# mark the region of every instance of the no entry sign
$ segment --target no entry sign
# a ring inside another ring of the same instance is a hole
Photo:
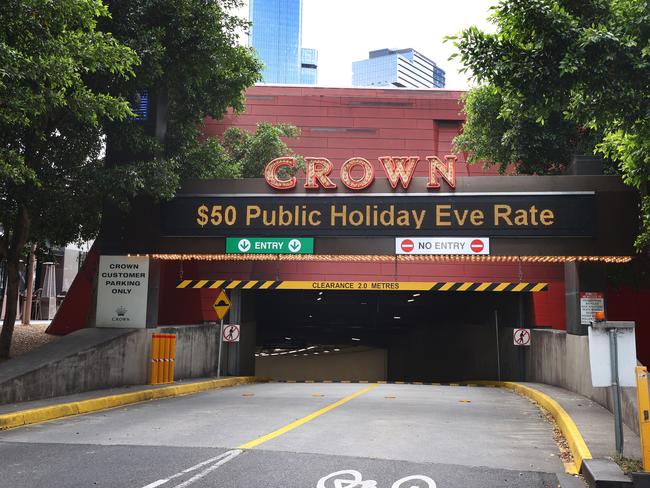
[[[471,237],[455,238],[451,237],[431,238],[396,238],[396,245],[395,250],[396,254],[407,255],[489,255],[489,238],[485,237]]]

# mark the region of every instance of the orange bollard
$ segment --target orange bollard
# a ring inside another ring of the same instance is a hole
[[[176,335],[172,333],[171,337],[170,348],[170,356],[169,354],[170,362],[170,369],[169,382],[172,383],[174,382],[175,362],[176,340]]]
[[[169,354],[169,334],[162,334],[162,346],[163,344],[162,351],[162,377],[160,383],[164,384],[168,383],[169,369],[169,360],[168,362]]]
[[[159,360],[160,356],[160,341],[157,333],[152,335],[150,370],[150,384],[159,384],[159,369],[160,364]]]
[[[644,472],[650,472],[650,395],[648,389],[648,371],[646,367],[642,366],[636,366],[637,388],[638,412],[639,416],[640,436],[643,466]]]

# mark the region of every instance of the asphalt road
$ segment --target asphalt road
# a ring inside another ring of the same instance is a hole
[[[303,488],[547,487],[556,488],[563,466],[549,425],[529,401],[509,391],[494,388],[403,385],[326,384],[258,384],[151,402],[40,424],[0,433],[0,488],[81,487],[185,488],[189,487],[250,488],[292,487]]]

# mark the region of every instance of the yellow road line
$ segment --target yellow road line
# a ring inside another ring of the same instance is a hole
[[[378,386],[377,384],[373,384],[319,410],[289,424],[266,435],[260,437],[247,443],[243,444],[238,447],[240,449],[250,449],[284,434],[299,427],[308,422],[334,409],[371,390]]]

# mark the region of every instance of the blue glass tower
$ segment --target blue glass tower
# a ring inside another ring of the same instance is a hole
[[[431,60],[412,48],[398,50],[384,49],[369,52],[369,59],[353,62],[353,86],[390,86],[416,88],[445,88],[445,72]]]
[[[302,8],[302,0],[250,0],[249,7],[250,19],[252,23],[250,38],[250,45],[254,47],[264,64],[263,79],[264,83],[297,84],[303,83],[308,84],[316,84],[316,68],[317,52],[313,50],[301,50]]]

